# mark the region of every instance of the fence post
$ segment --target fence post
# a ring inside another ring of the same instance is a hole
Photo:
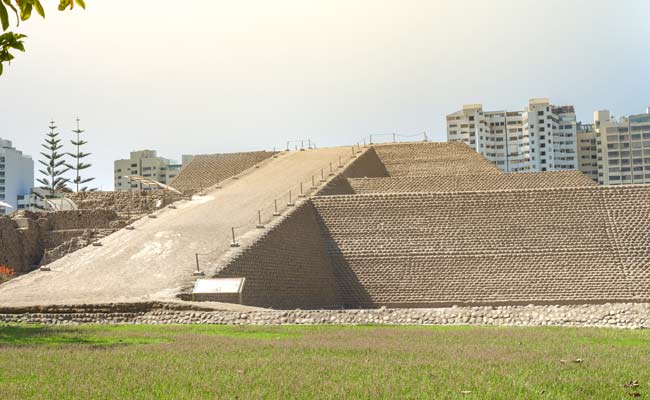
[[[199,254],[197,253],[195,253],[196,269],[193,273],[194,276],[204,276],[204,271],[203,273],[200,269],[199,260]]]
[[[338,168],[342,168],[343,164],[342,166],[342,159],[340,155],[339,157],[339,161]]]
[[[352,158],[355,158],[356,157],[356,153],[354,149],[354,146],[351,147],[352,153]]]
[[[288,207],[291,207],[295,205],[292,201],[292,191],[289,191],[289,202],[287,204]]]
[[[274,205],[275,213],[274,211],[273,216],[280,216],[280,214],[278,210],[277,201],[277,199],[274,199]]]
[[[316,189],[315,178],[313,174],[312,177],[312,189]]]
[[[303,184],[304,183],[300,182],[300,192],[299,196],[300,198],[304,198],[305,196],[303,189]]]
[[[324,170],[325,169],[321,168],[321,177],[320,182],[325,182],[324,174]]]
[[[232,232],[232,242],[230,246],[231,247],[240,247],[239,243],[236,242],[235,235],[235,228],[233,227],[231,228]]]
[[[262,229],[265,227],[262,223],[261,214],[261,210],[258,210],[258,224],[255,228]]]
[[[396,143],[396,134],[395,133],[391,134],[393,135],[393,143]]]

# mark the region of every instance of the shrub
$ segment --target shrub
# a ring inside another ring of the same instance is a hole
[[[4,265],[0,265],[0,283],[4,282],[9,280],[15,276],[15,273],[13,269]]]

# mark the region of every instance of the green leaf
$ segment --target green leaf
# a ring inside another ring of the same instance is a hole
[[[32,3],[28,2],[25,2],[21,3],[21,12],[20,16],[23,21],[27,20],[30,18],[33,6]]]
[[[45,17],[45,13],[43,8],[40,2],[40,0],[33,0],[34,2],[34,7],[39,15],[44,18]]]
[[[9,20],[8,13],[6,7],[3,2],[0,2],[0,22],[3,31],[7,30],[9,26]]]
[[[18,11],[14,5],[12,4],[11,0],[2,0],[2,2],[10,8],[11,8],[15,15],[17,20],[17,25],[19,25],[19,15]]]
[[[85,4],[84,0],[74,0],[74,2],[84,9],[85,9]]]
[[[58,8],[59,11],[64,11],[69,5],[71,9],[72,8],[72,4],[71,0],[60,0]]]

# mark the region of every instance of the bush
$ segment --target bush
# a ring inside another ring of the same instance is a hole
[[[15,276],[15,273],[13,269],[4,265],[0,265],[0,283],[5,282],[11,279]]]

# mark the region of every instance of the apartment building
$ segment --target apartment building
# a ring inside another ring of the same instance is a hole
[[[29,156],[25,155],[20,151],[13,147],[11,141],[0,138],[0,201],[10,205],[14,208],[4,207],[0,207],[0,215],[8,214],[12,212],[17,208],[19,196],[28,195],[34,182],[34,164],[33,159]]]
[[[462,109],[447,116],[447,141],[463,141],[504,171],[509,172],[575,170],[578,167],[576,133],[576,119],[574,106],[552,106],[548,99],[531,99],[526,108],[521,111],[484,111],[481,104],[464,105]]]
[[[114,184],[115,190],[123,190],[134,191],[149,190],[150,188],[138,182],[129,181],[127,176],[136,175],[152,179],[164,184],[168,184],[179,172],[182,166],[175,161],[158,156],[156,150],[143,150],[131,152],[129,159],[116,160],[114,163]]]
[[[577,129],[578,155],[579,169],[584,174],[596,182],[599,181],[598,177],[599,173],[598,164],[598,154],[596,142],[596,138],[594,128],[594,124],[578,124]]]
[[[592,129],[584,134],[584,146],[580,146],[579,154],[580,160],[586,159],[587,155],[593,158],[593,153],[597,153],[597,181],[602,184],[607,185],[650,183],[650,106],[644,114],[638,114],[616,119],[611,116],[608,110],[594,111],[594,123]],[[593,164],[580,168],[591,173],[588,167],[593,168]],[[590,147],[586,145],[589,138]]]

